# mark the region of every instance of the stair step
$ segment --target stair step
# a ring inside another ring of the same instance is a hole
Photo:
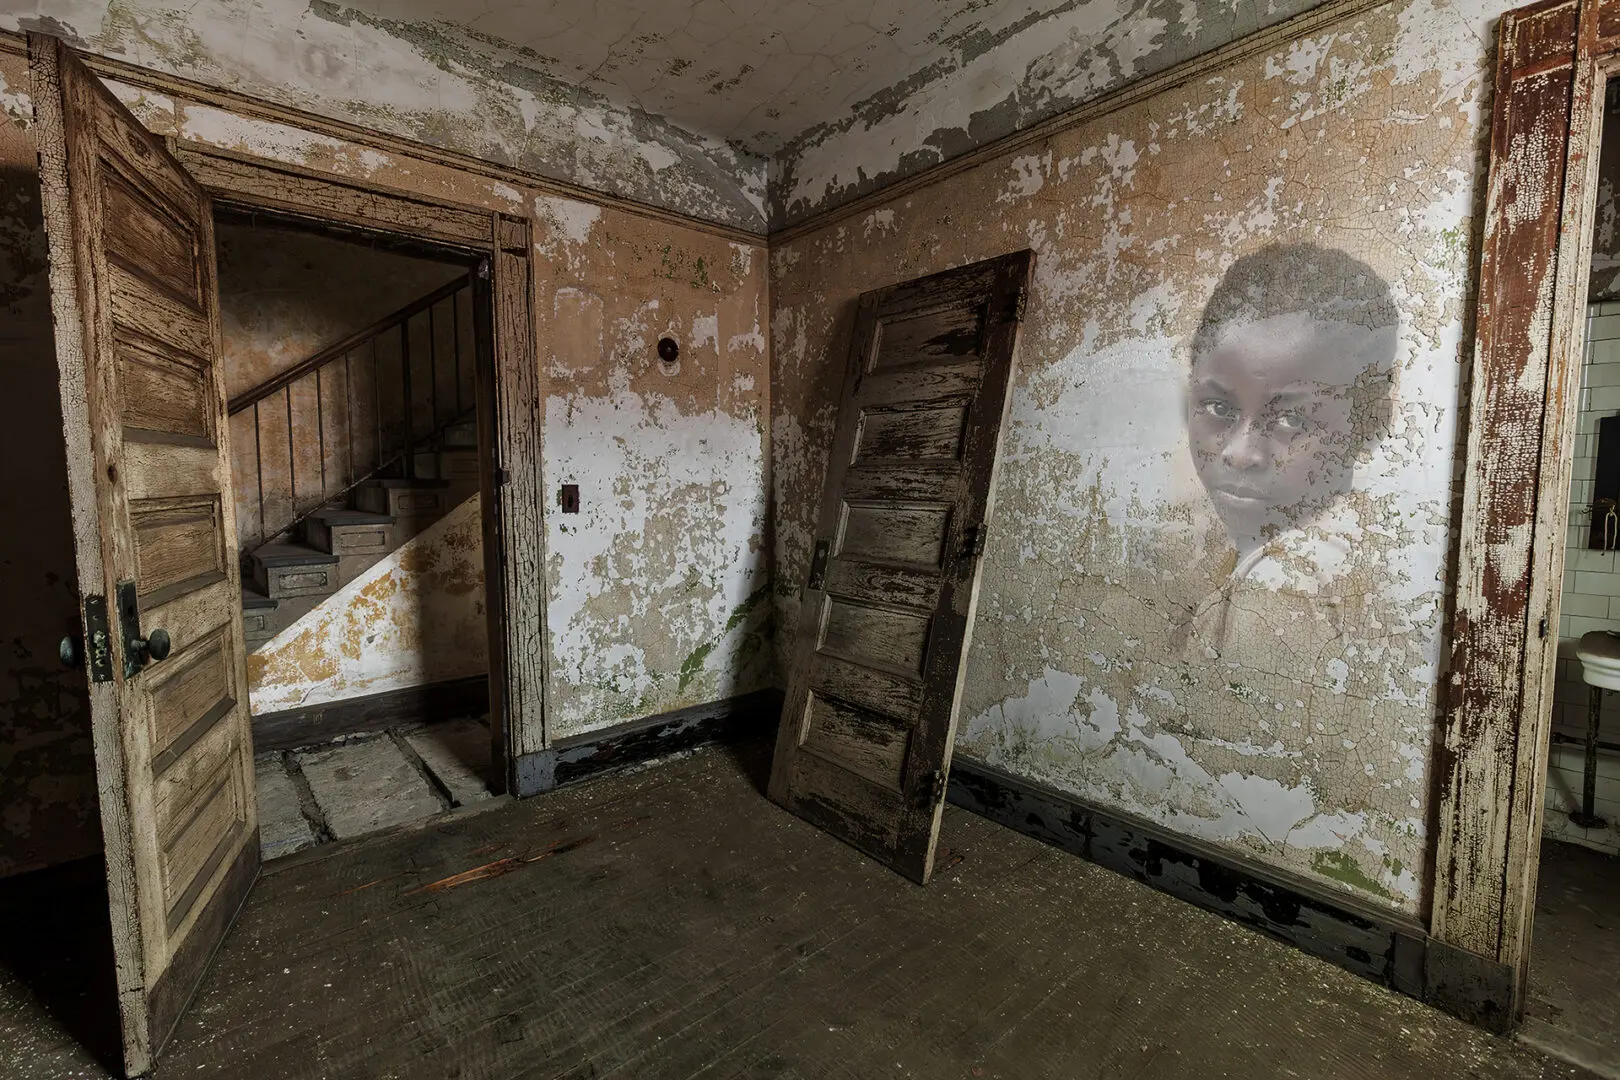
[[[448,448],[438,451],[419,451],[415,456],[416,474],[418,478],[445,480],[474,479],[478,477],[478,456],[476,448]]]
[[[375,513],[362,510],[338,507],[319,509],[309,516],[311,520],[317,520],[334,525],[350,525],[393,524],[393,517],[387,514]]]
[[[444,428],[440,444],[446,448],[469,448],[476,449],[478,445],[478,431],[476,417],[450,423]]]
[[[356,489],[355,497],[358,508],[371,513],[389,515],[396,519],[396,525],[404,525],[407,519],[419,523],[442,516],[449,508],[449,482],[432,479],[388,479],[369,482]],[[413,532],[409,527],[400,532]]]
[[[252,557],[257,564],[275,567],[331,564],[338,560],[331,554],[303,544],[278,542],[261,546],[254,551]],[[275,594],[265,594],[273,598]]]
[[[251,649],[273,637],[277,631],[274,625],[278,601],[262,594],[244,585],[242,592],[243,623],[245,644]]]
[[[329,594],[338,588],[338,556],[306,545],[286,543],[274,543],[262,546],[253,552],[254,584],[263,595],[278,600],[286,598]]]
[[[244,610],[254,610],[264,608],[274,609],[278,601],[244,586],[242,592]]]
[[[330,508],[313,513],[305,522],[305,535],[310,547],[342,557],[357,555],[384,555],[393,548],[393,527],[396,520],[392,515],[340,508]]]
[[[329,594],[317,593],[311,595],[288,598],[273,602],[274,606],[243,611],[245,641],[251,650],[272,639],[322,603]]]

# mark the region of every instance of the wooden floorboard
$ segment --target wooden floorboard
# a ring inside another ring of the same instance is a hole
[[[952,807],[946,811],[940,872],[921,889],[768,803],[759,787],[769,747],[746,753],[718,747],[656,767],[437,822],[421,830],[303,852],[265,874],[157,1070],[158,1079],[198,1076],[304,1078],[867,1080],[878,1077],[963,1078],[1308,1077],[1312,1078],[1567,1077],[1581,1074],[1526,1047],[1491,1036],[1234,924]],[[0,1076],[104,1076],[87,1055],[67,1073],[41,1071],[9,1054],[0,1027]]]

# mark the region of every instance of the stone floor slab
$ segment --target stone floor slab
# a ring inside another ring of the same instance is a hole
[[[385,735],[332,748],[296,753],[295,758],[335,839],[342,840],[432,816],[446,809],[438,796],[389,736]]]
[[[475,718],[464,718],[458,720],[433,724],[406,732],[403,737],[449,794],[453,804],[458,807],[490,798],[491,742],[489,729]]]
[[[261,849],[261,858],[266,861],[314,846],[317,839],[302,811],[298,790],[287,770],[283,756],[279,751],[256,755],[254,762]]]

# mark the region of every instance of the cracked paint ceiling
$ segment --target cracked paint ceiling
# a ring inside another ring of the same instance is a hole
[[[561,78],[664,117],[692,131],[723,138],[758,154],[772,154],[807,129],[839,120],[860,103],[932,66],[954,67],[978,43],[1044,25],[1050,15],[1079,8],[1092,12],[1095,29],[1103,33],[1136,6],[1124,0],[697,0],[651,3],[620,0],[560,0],[532,5],[499,0],[358,0],[348,6],[391,20],[447,22],[531,52]],[[1011,70],[993,76],[1012,90],[1025,73]],[[1230,8],[1227,1],[1205,7]]]

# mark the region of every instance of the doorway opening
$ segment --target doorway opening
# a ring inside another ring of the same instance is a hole
[[[1606,89],[1599,154],[1597,203],[1592,234],[1577,401],[1563,403],[1574,430],[1560,603],[1559,640],[1551,709],[1541,845],[1522,1039],[1607,1076],[1620,1077],[1620,988],[1613,975],[1620,966],[1620,81],[1611,81]]]
[[[461,252],[378,234],[220,207],[215,215],[221,337],[262,855],[265,860],[427,818],[492,797],[488,644],[483,581],[480,398],[491,329],[476,316],[479,260]]]

